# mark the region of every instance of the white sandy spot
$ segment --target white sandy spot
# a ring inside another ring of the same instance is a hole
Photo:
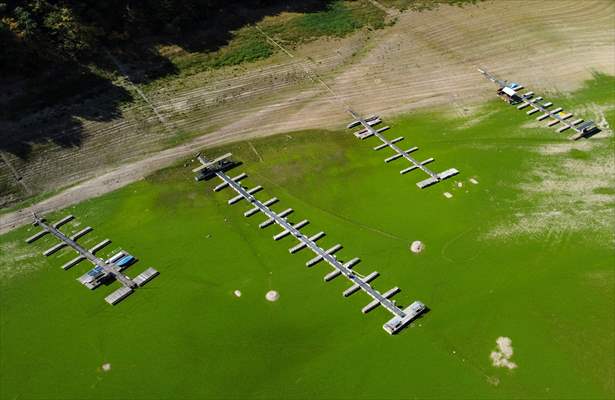
[[[236,290],[235,289],[234,294],[236,297],[241,297],[242,293],[240,290]]]
[[[278,292],[274,290],[271,290],[267,292],[265,297],[268,301],[273,302],[277,301],[279,298],[279,294]]]
[[[472,184],[476,184],[475,185],[479,183],[478,180],[477,180],[474,178],[470,178],[469,180]]]
[[[461,188],[462,186],[463,188],[463,183],[462,182],[458,182],[457,185],[457,187]]]
[[[454,196],[449,192],[444,192],[444,196],[447,198],[451,198]]]
[[[104,363],[101,367],[103,371],[107,372],[111,370],[111,364],[109,363]]]
[[[512,340],[507,337],[499,337],[496,341],[497,347],[496,351],[492,351],[490,355],[492,362],[493,366],[501,368],[515,369],[518,365],[513,362],[509,360],[513,355]]]

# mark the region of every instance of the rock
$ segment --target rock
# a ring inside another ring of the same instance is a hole
[[[411,243],[410,250],[414,253],[419,253],[423,250],[425,246],[424,245],[421,241],[415,241]]]
[[[279,298],[279,294],[278,292],[274,290],[271,290],[267,292],[265,297],[268,301],[273,302],[277,301]]]

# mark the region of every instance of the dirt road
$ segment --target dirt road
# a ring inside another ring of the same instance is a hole
[[[482,66],[499,75],[522,82],[529,88],[541,93],[567,91],[577,88],[596,71],[615,75],[615,3],[604,0],[541,2],[521,1],[489,1],[477,7],[442,7],[437,10],[418,13],[407,12],[399,15],[396,25],[374,32],[360,32],[346,39],[317,41],[296,50],[297,58],[291,61],[283,53],[237,73],[205,72],[145,93],[159,112],[177,131],[206,133],[176,147],[164,149],[170,139],[147,104],[136,104],[125,109],[122,118],[109,122],[83,121],[86,137],[79,148],[45,148],[35,159],[24,162],[11,160],[29,187],[48,190],[83,181],[69,189],[30,207],[0,216],[0,234],[28,222],[30,211],[49,212],[112,191],[191,154],[200,148],[300,129],[321,128],[342,129],[347,118],[342,109],[334,106],[322,88],[305,80],[305,75],[297,60],[309,56],[318,72],[336,92],[359,112],[380,114],[386,117],[424,107],[450,105],[453,113],[466,116],[478,104],[493,96],[493,86],[476,72],[476,66]]]

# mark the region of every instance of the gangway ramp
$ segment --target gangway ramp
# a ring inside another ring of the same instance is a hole
[[[416,147],[412,147],[407,150],[403,150],[395,144],[405,138],[399,137],[392,140],[388,139],[381,133],[390,128],[387,126],[377,130],[372,127],[382,122],[380,118],[376,116],[363,118],[357,113],[351,109],[346,110],[352,116],[353,121],[346,126],[350,129],[360,125],[362,129],[354,134],[357,138],[364,139],[373,136],[377,137],[382,143],[372,148],[377,151],[388,147],[396,153],[384,159],[384,163],[389,163],[398,159],[403,158],[412,165],[400,171],[401,176],[418,168],[429,177],[416,185],[421,189],[432,185],[460,173],[457,169],[451,168],[439,173],[433,171],[424,165],[434,161],[434,157],[420,162],[409,154],[419,149]]]
[[[225,186],[230,188],[242,199],[246,200],[253,208],[243,214],[247,217],[258,212],[264,214],[267,219],[258,226],[275,224],[281,227],[282,231],[273,238],[290,235],[299,242],[288,250],[292,255],[303,249],[309,249],[315,256],[306,263],[309,268],[323,261],[334,269],[325,278],[326,282],[342,274],[353,285],[343,293],[344,297],[361,290],[394,316],[393,318],[382,327],[391,334],[397,333],[413,320],[417,315],[411,316],[389,299],[393,294],[389,292],[382,294],[372,287],[371,282],[380,274],[375,271],[364,277],[352,268],[359,263],[359,258],[354,258],[345,263],[337,259],[336,253],[342,249],[342,244],[337,244],[327,249],[322,248],[315,243],[326,235],[323,231],[310,236],[303,234],[300,230],[303,221],[296,223],[290,222],[286,216],[290,208],[278,213],[262,202],[240,184],[236,182],[222,169],[210,166],[206,168],[208,172],[216,175]],[[210,161],[200,154],[197,158],[202,165],[211,165]],[[393,329],[386,328],[393,320],[398,321]],[[377,118],[370,120],[377,122]]]

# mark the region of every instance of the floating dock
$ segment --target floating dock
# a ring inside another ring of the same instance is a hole
[[[292,255],[303,249],[308,249],[316,255],[307,262],[306,266],[311,267],[324,261],[334,269],[324,277],[325,281],[329,281],[341,275],[347,278],[352,284],[343,294],[345,298],[358,291],[362,291],[372,298],[371,302],[363,308],[363,312],[368,312],[380,305],[394,316],[383,327],[389,334],[395,334],[409,324],[415,318],[421,313],[410,312],[409,308],[403,309],[398,306],[389,298],[400,291],[397,287],[382,294],[369,284],[380,274],[375,271],[364,277],[352,268],[361,261],[356,257],[345,263],[337,259],[336,253],[342,249],[342,244],[337,244],[325,250],[315,243],[326,235],[323,231],[310,236],[304,234],[299,230],[308,224],[307,219],[295,224],[289,221],[287,217],[293,210],[289,208],[279,213],[275,212],[267,205],[259,200],[243,186],[230,177],[214,163],[199,154],[198,159],[204,168],[195,168],[200,174],[206,169],[217,176],[222,182],[215,187],[229,187],[237,194],[229,204],[235,204],[243,199],[253,207],[243,214],[248,217],[259,212],[265,215],[267,219],[258,226],[262,228],[275,224],[281,227],[283,231],[273,236],[274,240],[279,240],[287,236],[292,236],[298,243],[288,250]],[[225,155],[227,159],[231,155]],[[224,157],[217,160],[225,160]]]
[[[62,266],[62,269],[67,270],[78,264],[80,262],[86,259],[84,257],[80,255],[75,258],[69,261]]]
[[[44,236],[44,235],[48,233],[49,232],[44,230],[38,232],[26,239],[26,243],[32,243],[37,240]]]
[[[129,287],[124,286],[116,290],[109,295],[105,297],[105,301],[111,305],[114,305],[118,303],[133,293],[133,289]]]
[[[110,239],[105,239],[91,248],[89,251],[94,254],[98,251],[105,247],[112,242],[111,241]]]
[[[158,275],[159,275],[159,272],[153,268],[150,267],[140,274],[133,279],[134,282],[140,287],[142,286]]]
[[[57,229],[58,228],[74,219],[74,217],[73,215],[69,215],[65,217],[53,224],[53,227]]]
[[[90,289],[98,287],[105,279],[114,278],[124,286],[105,298],[108,303],[113,305],[118,303],[132,293],[134,288],[141,286],[159,274],[155,269],[149,268],[133,280],[121,272],[125,268],[131,264],[119,265],[123,257],[129,256],[126,252],[120,251],[105,261],[97,257],[95,253],[111,243],[111,239],[105,239],[88,250],[79,245],[76,241],[94,229],[88,226],[70,236],[66,235],[59,230],[61,226],[75,218],[70,215],[53,224],[47,224],[44,219],[33,213],[34,225],[40,227],[41,231],[28,238],[26,242],[31,243],[48,233],[60,240],[60,242],[44,252],[44,256],[49,256],[64,247],[69,247],[78,253],[77,257],[64,264],[61,269],[68,270],[84,260],[89,260],[95,267],[83,275],[77,280]],[[135,259],[130,255],[131,260]]]
[[[577,121],[572,122],[566,121],[574,115],[571,113],[565,113],[560,106],[552,110],[547,109],[552,106],[552,102],[541,103],[544,99],[541,97],[534,97],[534,92],[530,91],[523,94],[518,93],[523,87],[519,85],[510,83],[505,80],[498,79],[493,75],[482,69],[477,69],[481,74],[494,83],[499,86],[499,90],[503,92],[510,104],[522,103],[516,107],[520,110],[528,107],[532,108],[526,113],[530,115],[540,112],[544,113],[537,118],[538,122],[546,119],[550,119],[546,126],[552,127],[561,123],[563,126],[557,129],[558,134],[568,129],[574,130],[577,133],[570,138],[574,141],[584,137],[589,137],[601,131],[592,120],[587,122],[585,126],[578,125]]]
[[[364,118],[349,108],[347,112],[353,117],[353,121],[348,124],[346,128],[351,129],[358,126],[362,126],[360,130],[354,133],[356,137],[362,140],[374,136],[378,138],[382,143],[372,148],[376,151],[378,151],[388,147],[396,153],[383,160],[386,164],[404,157],[412,166],[400,170],[400,174],[403,175],[416,169],[418,169],[428,175],[428,178],[417,183],[417,186],[422,189],[428,187],[448,178],[456,175],[460,172],[455,168],[451,168],[439,173],[437,173],[426,167],[425,165],[434,161],[434,158],[429,158],[423,161],[419,161],[409,154],[419,149],[416,147],[412,147],[407,150],[403,150],[395,144],[403,140],[403,136],[390,140],[385,137],[382,132],[388,130],[388,125],[377,130],[372,127],[382,122],[380,118],[375,115]]]

